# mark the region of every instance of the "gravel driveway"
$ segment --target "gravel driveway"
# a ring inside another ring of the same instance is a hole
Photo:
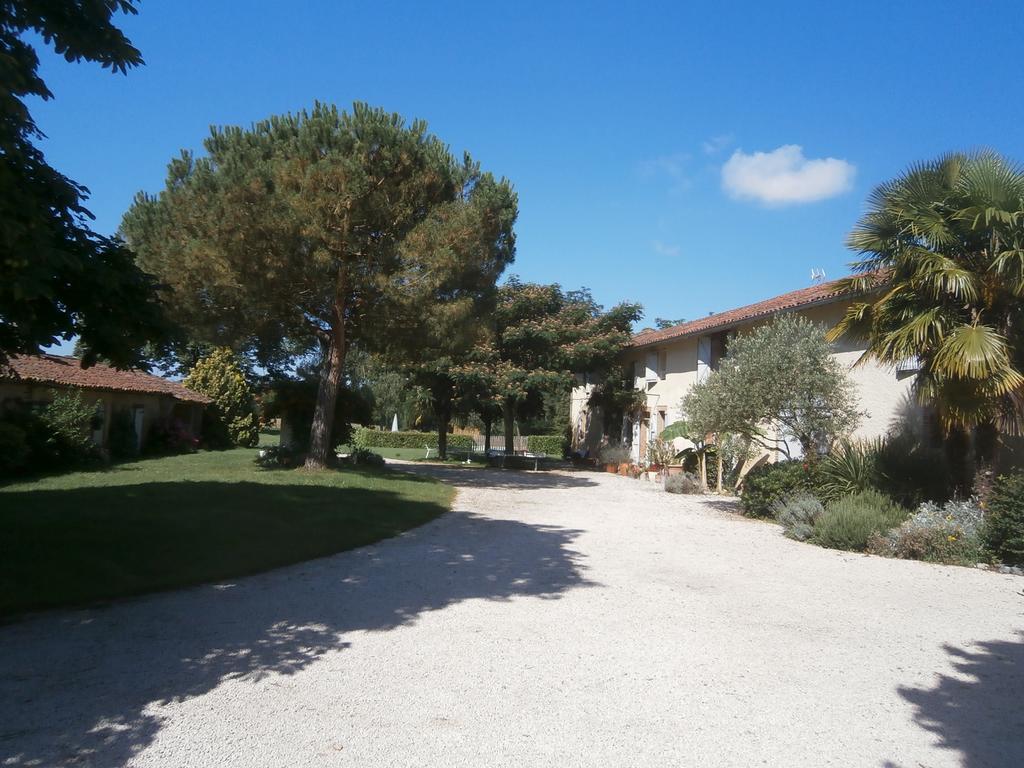
[[[639,482],[600,474],[541,474],[418,467],[461,485],[455,511],[396,540],[239,581],[133,600],[99,609],[41,615],[0,629],[0,765],[7,766],[417,766],[944,766],[1024,766],[1024,578],[827,551],[785,540],[774,526],[737,518],[727,501],[670,496]]]

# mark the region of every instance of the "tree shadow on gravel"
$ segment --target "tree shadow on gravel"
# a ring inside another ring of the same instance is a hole
[[[230,583],[204,586],[115,604],[109,608],[43,615],[0,629],[0,765],[21,767],[38,765],[119,766],[149,745],[162,727],[161,705],[202,695],[228,680],[257,681],[267,675],[293,675],[326,654],[342,651],[355,641],[346,636],[359,630],[382,632],[415,622],[419,616],[472,598],[503,602],[522,595],[554,600],[571,589],[593,585],[582,574],[581,556],[570,547],[580,531],[483,517],[458,510],[390,541]]]
[[[992,768],[1024,765],[1024,710],[1021,705],[1024,688],[1024,631],[1015,642],[1002,640],[976,643],[966,648],[945,646],[957,675],[940,674],[932,688],[899,687],[899,694],[915,708],[914,719],[919,726],[936,735],[938,747],[958,752],[963,768]],[[889,768],[896,768],[896,763],[888,763]]]
[[[459,487],[492,488],[514,490],[553,489],[568,489],[594,487],[597,483],[585,473],[556,472],[546,471],[532,472],[519,470],[464,467],[455,467],[428,464],[418,465],[410,463],[392,465],[395,469],[416,476],[438,479]]]

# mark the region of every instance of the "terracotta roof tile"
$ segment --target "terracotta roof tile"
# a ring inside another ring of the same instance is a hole
[[[739,323],[770,315],[778,312],[837,300],[847,293],[839,287],[839,279],[784,294],[773,298],[664,329],[642,332],[632,338],[630,347],[643,347],[693,335],[724,329]]]
[[[161,394],[169,395],[179,400],[205,404],[213,401],[209,398],[192,390],[180,383],[135,370],[118,370],[107,365],[98,363],[88,368],[82,368],[76,358],[56,355],[44,354],[36,356],[11,356],[7,370],[0,369],[0,379],[53,384],[105,390]]]

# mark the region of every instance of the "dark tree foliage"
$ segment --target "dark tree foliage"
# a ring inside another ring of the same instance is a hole
[[[557,284],[547,285],[524,283],[513,277],[500,287],[491,322],[490,337],[474,349],[458,373],[478,392],[489,392],[491,401],[500,407],[503,419],[506,452],[512,452],[514,425],[517,418],[535,415],[544,409],[545,396],[557,393],[567,398],[578,373],[604,374],[617,366],[616,360],[629,339],[632,325],[642,315],[639,304],[622,303],[606,311],[596,303],[588,290],[565,291]]]
[[[55,2],[51,0],[0,1],[0,364],[11,354],[34,354],[44,347],[76,335],[83,339],[83,364],[88,365],[101,358],[116,366],[143,365],[143,345],[163,339],[168,327],[156,295],[155,280],[136,266],[134,258],[121,241],[94,233],[88,225],[92,217],[84,205],[89,191],[51,167],[33,142],[43,137],[25,103],[26,98],[50,99],[54,96],[38,74],[39,60],[34,47],[22,37],[35,33],[69,62],[91,61],[120,74],[143,63],[140,53],[110,20],[115,13],[135,14],[134,0],[94,0],[90,2]]]

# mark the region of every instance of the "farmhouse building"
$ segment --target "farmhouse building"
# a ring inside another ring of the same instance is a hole
[[[588,407],[588,399],[594,384],[585,381],[573,391],[571,406],[574,449],[595,451],[603,439],[620,440],[631,445],[634,461],[643,461],[647,444],[667,426],[681,418],[680,403],[690,389],[716,369],[725,353],[730,334],[747,330],[785,313],[797,313],[827,328],[834,326],[843,316],[854,297],[839,288],[838,280],[819,284],[749,305],[661,330],[648,330],[635,335],[622,357],[636,388],[644,393],[644,408],[637,414],[625,417],[621,434],[603,434],[603,419]],[[857,439],[871,438],[884,435],[912,401],[911,389],[915,370],[911,364],[893,370],[870,360],[854,367],[866,349],[865,344],[844,339],[833,345],[835,358],[847,369],[855,387],[860,409],[866,413],[853,437]],[[790,450],[799,453],[799,446],[790,444]]]

